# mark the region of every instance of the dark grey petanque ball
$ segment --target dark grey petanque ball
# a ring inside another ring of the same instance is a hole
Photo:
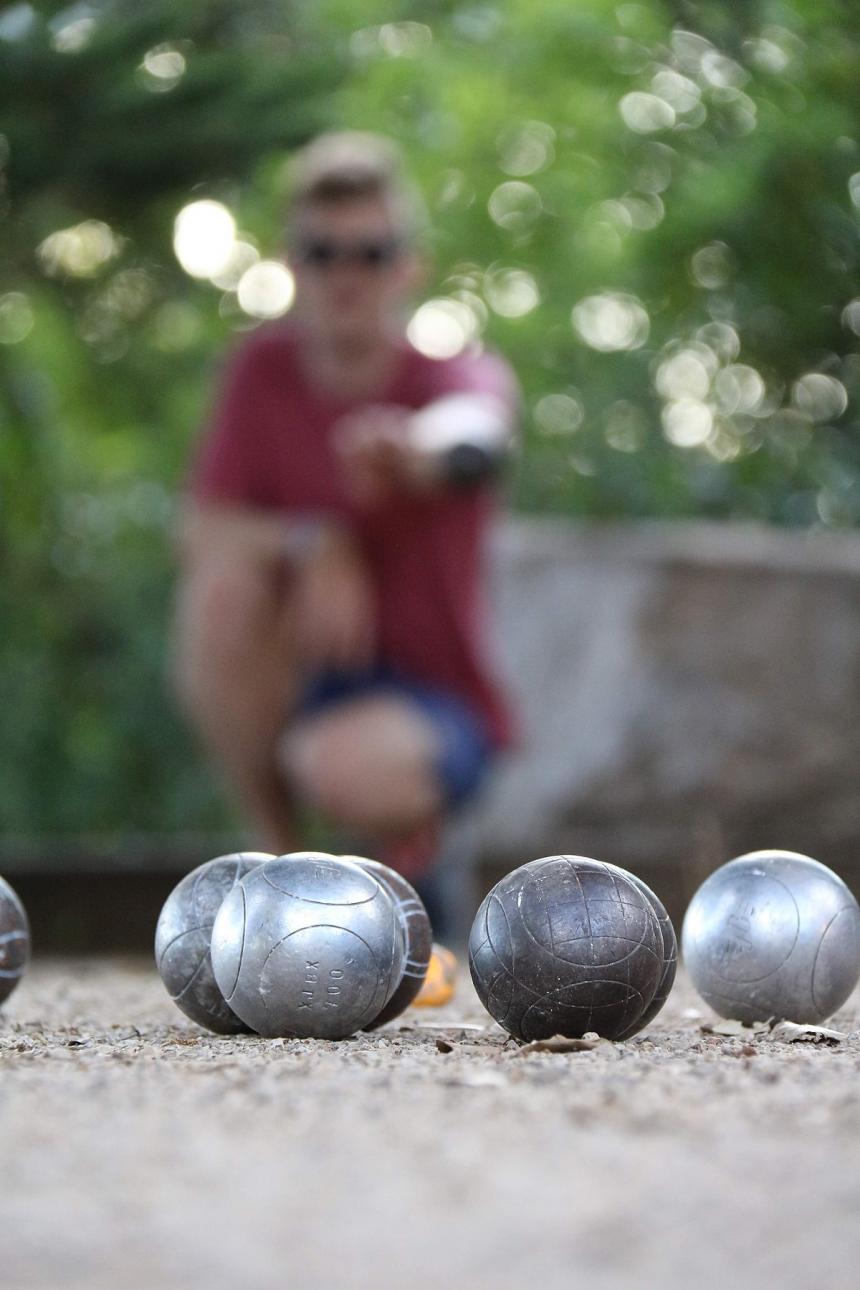
[[[674,971],[673,932],[668,950],[661,922],[665,912],[644,883],[617,867],[579,856],[552,856],[529,862],[505,876],[489,893],[478,910],[470,935],[469,964],[476,991],[491,1015],[514,1036],[525,1041],[560,1035],[577,1038],[590,1031],[610,1039],[628,1038],[651,1020],[671,987]]]
[[[0,1004],[12,993],[22,976],[28,961],[30,946],[30,935],[28,919],[22,903],[14,890],[4,879],[0,878]]]
[[[424,981],[432,952],[432,931],[430,921],[423,903],[414,888],[401,874],[378,861],[356,856],[343,857],[355,861],[375,877],[389,893],[395,905],[405,942],[405,960],[400,982],[388,1003],[365,1029],[374,1029],[399,1016],[416,998]]]
[[[809,857],[788,851],[764,850],[738,857],[719,868],[699,887],[688,908],[682,928],[682,955],[694,985],[705,1001],[720,1015],[749,1023],[776,1018],[802,1023],[819,1023],[839,1008],[847,999],[860,977],[860,907],[848,887],[833,871]]]
[[[244,877],[220,906],[213,929],[211,947],[214,976],[227,1002],[249,1027],[263,1036],[341,1039],[372,1023],[389,1001],[402,978],[405,955],[404,937],[394,901],[379,881],[354,861],[314,852],[299,852],[270,861]]]
[[[659,984],[651,1003],[629,1031],[616,1037],[622,1040],[645,1028],[658,1014],[669,996],[675,980],[678,960],[678,944],[673,925],[663,904],[649,886],[638,876],[622,869],[617,870],[635,884],[647,897],[652,906],[660,927],[663,943],[663,968]],[[610,869],[618,867],[609,865]]]
[[[184,877],[167,898],[158,919],[155,938],[155,958],[159,973],[172,999],[189,1018],[208,1029],[221,1034],[247,1033],[248,1028],[225,1002],[213,976],[210,952],[212,926],[221,903],[239,880],[261,863],[270,861],[274,857],[260,852],[241,852],[215,858],[199,866]]]

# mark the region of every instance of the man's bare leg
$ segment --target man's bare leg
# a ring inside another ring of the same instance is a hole
[[[439,823],[444,801],[436,769],[438,747],[436,731],[424,715],[406,700],[390,695],[371,695],[346,701],[296,723],[281,744],[281,760],[287,774],[301,796],[339,825],[371,836],[394,840]]]
[[[175,628],[175,676],[178,695],[189,718],[259,835],[260,846],[277,853],[298,849],[299,842],[286,783],[275,752],[297,690],[297,671],[291,646],[285,587],[266,570],[249,568],[244,564],[232,569],[226,563],[189,572],[180,586]]]

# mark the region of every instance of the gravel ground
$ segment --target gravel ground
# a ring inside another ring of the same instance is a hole
[[[662,1014],[642,1037],[580,1053],[520,1052],[484,1014],[466,982],[446,1009],[413,1011],[381,1032],[339,1043],[221,1038],[204,1034],[174,1010],[150,964],[88,960],[36,964],[0,1016],[0,1284],[7,1290],[146,1290],[380,1287],[661,1287],[857,1287],[860,1261],[860,994],[831,1023],[850,1035],[836,1046],[781,1042],[768,1035],[721,1035],[702,1032],[710,1016],[682,978]]]

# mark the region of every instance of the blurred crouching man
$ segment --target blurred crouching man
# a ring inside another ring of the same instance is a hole
[[[423,209],[391,142],[376,136],[352,132],[320,136],[297,156],[288,222],[288,257],[296,279],[296,304],[288,320],[260,326],[229,360],[211,426],[199,444],[183,518],[176,637],[176,685],[187,714],[255,827],[262,847],[277,853],[301,849],[297,810],[304,802],[420,886],[432,868],[443,822],[478,789],[495,754],[511,740],[510,713],[485,658],[482,547],[493,508],[493,482],[511,445],[519,404],[518,384],[506,362],[490,352],[437,360],[424,356],[405,339],[402,315],[425,275],[418,245]]]

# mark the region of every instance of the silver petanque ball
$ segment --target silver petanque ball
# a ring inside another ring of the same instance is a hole
[[[806,856],[787,851],[765,850],[746,854],[722,866],[703,883],[691,901],[682,927],[682,955],[694,985],[704,1000],[720,1015],[747,1023],[775,1018],[814,1024],[827,1018],[845,1002],[860,977],[860,907],[845,883],[826,866]]]
[[[172,999],[188,1017],[202,1026],[221,1034],[246,1033],[248,1028],[225,1002],[213,976],[210,952],[212,926],[221,903],[238,881],[259,864],[274,858],[264,853],[240,852],[215,858],[199,866],[184,877],[173,890],[163,906],[157,923],[155,939],[155,956],[157,969]]]
[[[22,903],[16,892],[4,879],[0,877],[0,1005],[4,1002],[17,986],[27,966],[30,948],[30,933],[28,919]]]
[[[412,885],[398,872],[376,860],[354,856],[346,856],[373,875],[388,892],[395,906],[405,943],[405,958],[401,979],[391,998],[378,1015],[363,1029],[374,1029],[398,1017],[416,998],[425,979],[431,956],[433,942],[431,924],[423,903]]]
[[[339,1039],[348,1037],[374,1020],[394,993],[402,977],[405,954],[404,937],[394,902],[379,881],[354,861],[316,852],[300,852],[278,857],[245,876],[224,901],[216,917],[210,945],[215,979],[229,1005],[248,1026],[263,1036]]]

